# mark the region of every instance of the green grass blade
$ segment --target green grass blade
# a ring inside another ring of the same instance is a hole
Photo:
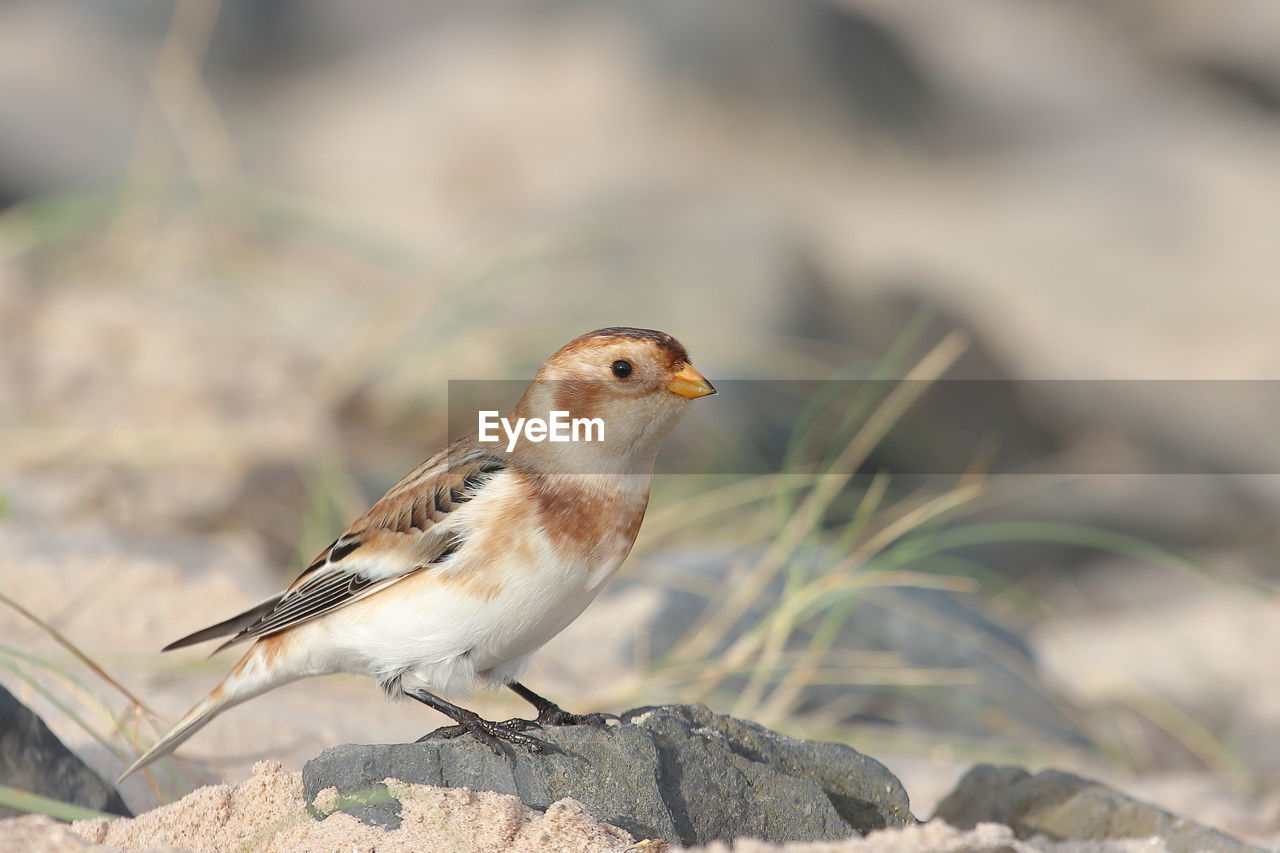
[[[54,819],[66,822],[98,818],[117,819],[121,816],[102,812],[46,797],[13,787],[0,785],[0,806],[5,806],[14,810],[29,813],[44,814]]]

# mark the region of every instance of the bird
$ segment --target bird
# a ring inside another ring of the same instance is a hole
[[[170,643],[164,652],[228,636],[215,652],[246,642],[249,647],[224,679],[122,773],[120,781],[172,751],[221,712],[299,678],[343,672],[371,677],[390,698],[408,697],[448,716],[455,722],[421,738],[473,736],[501,755],[503,742],[541,752],[548,744],[527,732],[545,726],[606,723],[608,714],[571,714],[519,683],[532,655],[582,613],[627,558],[643,521],[658,447],[691,401],[717,391],[692,365],[685,347],[665,331],[611,326],[580,335],[553,353],[539,368],[507,420],[518,425],[561,413],[602,428],[581,430],[576,440],[554,441],[527,427],[513,441],[480,428],[457,440],[405,476],[319,554],[283,592],[239,614]],[[447,699],[475,688],[509,688],[533,706],[536,717],[493,722]]]

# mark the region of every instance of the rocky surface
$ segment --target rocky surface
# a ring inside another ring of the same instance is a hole
[[[934,816],[962,829],[988,821],[1009,825],[1019,837],[1045,836],[1056,839],[1089,840],[1160,838],[1172,853],[1261,853],[1262,849],[1242,842],[1220,832],[1139,801],[1099,783],[1057,770],[1045,770],[1033,775],[1022,768],[979,765],[970,770],[950,795],[940,803]]]
[[[20,702],[4,687],[0,685],[0,784],[87,808],[126,816],[131,815],[115,788],[106,782],[66,748],[37,715]],[[0,818],[18,813],[0,805]]]
[[[602,729],[582,725],[547,729],[539,735],[562,751],[537,755],[518,747],[502,758],[472,738],[393,745],[346,745],[327,750],[302,769],[307,800],[332,787],[345,799],[342,809],[366,822],[395,828],[401,822],[401,803],[387,792],[384,780],[515,794],[537,810],[570,796],[594,815],[637,836],[691,844],[746,836],[777,842],[834,839],[914,822],[906,794],[899,781],[876,761],[842,745],[799,741],[734,718],[715,714],[702,706],[665,706],[635,709],[622,715],[622,724]]]

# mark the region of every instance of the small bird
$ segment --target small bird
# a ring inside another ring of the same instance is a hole
[[[647,506],[653,465],[660,444],[690,401],[716,391],[690,363],[686,350],[673,336],[654,330],[614,327],[582,334],[558,350],[542,365],[507,420],[517,424],[563,412],[573,419],[598,419],[601,429],[583,429],[574,441],[538,440],[538,431],[528,429],[513,442],[481,430],[456,441],[401,480],[329,545],[283,593],[229,619],[168,644],[165,651],[231,635],[216,651],[245,641],[252,644],[227,677],[120,776],[121,780],[172,751],[220,712],[299,678],[343,672],[372,676],[389,697],[405,695],[449,716],[456,723],[426,737],[473,736],[499,752],[501,740],[539,751],[547,745],[525,732],[546,725],[603,724],[605,714],[572,715],[517,681],[535,652],[579,616],[624,561],[634,543]],[[508,687],[534,706],[536,718],[493,722],[442,698],[474,687]]]

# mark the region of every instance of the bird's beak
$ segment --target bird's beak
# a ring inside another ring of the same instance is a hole
[[[715,388],[694,368],[686,363],[682,368],[672,379],[666,388],[671,392],[690,399],[716,394]]]

